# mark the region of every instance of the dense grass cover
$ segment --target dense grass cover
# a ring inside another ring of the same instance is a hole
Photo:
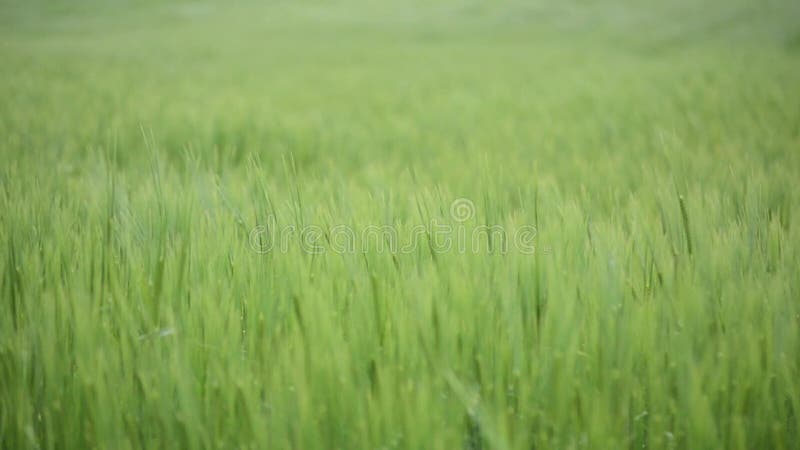
[[[621,1],[378,4],[262,3],[2,2],[0,16],[0,448],[441,449],[797,448],[800,437],[800,192],[800,9],[796,2],[635,2]],[[343,247],[337,229],[365,237]]]

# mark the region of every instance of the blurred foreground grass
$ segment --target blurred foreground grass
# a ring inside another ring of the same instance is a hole
[[[800,8],[793,2],[603,2],[337,3],[304,3],[2,2],[0,19],[0,448],[777,448],[796,448],[800,432],[800,290],[796,184],[800,171]],[[427,236],[410,252],[389,251],[373,240],[349,252],[333,251],[332,228],[389,227],[407,239],[415,226],[435,223],[471,232],[482,225],[512,231],[536,226],[534,254],[510,244],[507,252],[487,232],[478,252],[440,251]],[[252,230],[319,226],[321,253],[306,252],[299,237],[265,255],[255,250]],[[472,202],[475,216],[458,223],[451,214],[451,203],[461,197]]]

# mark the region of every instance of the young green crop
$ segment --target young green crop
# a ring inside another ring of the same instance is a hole
[[[790,2],[676,3],[669,6],[623,1],[592,3],[438,3],[425,5],[198,3],[34,3],[0,5],[0,361],[0,448],[340,448],[511,449],[548,448],[796,448],[800,433],[800,256],[796,181],[800,175],[800,76],[798,7]]]

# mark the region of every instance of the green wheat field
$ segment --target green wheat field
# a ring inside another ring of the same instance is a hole
[[[299,2],[4,1],[0,2],[0,450],[42,449],[800,449],[800,4],[796,1],[524,1]]]

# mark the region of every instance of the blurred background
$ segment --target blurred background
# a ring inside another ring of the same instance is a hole
[[[237,167],[252,151],[269,158],[290,153],[306,174],[348,169],[351,176],[375,180],[409,167],[417,167],[422,177],[463,160],[483,162],[459,164],[460,177],[472,175],[487,163],[550,166],[550,175],[558,177],[560,162],[572,162],[569,178],[579,169],[640,170],[619,148],[633,146],[642,151],[660,153],[678,140],[698,141],[713,154],[743,143],[758,145],[766,156],[787,153],[770,139],[771,128],[798,122],[797,107],[781,100],[797,95],[800,48],[800,3],[793,1],[634,1],[366,2],[257,2],[46,1],[4,2],[0,6],[0,145],[5,161],[51,161],[50,168],[65,172],[87,170],[80,158],[91,158],[95,147],[143,148],[142,129],[150,130],[167,158],[181,165],[188,149],[202,165],[223,174],[227,167]],[[780,111],[767,122],[755,112],[742,111],[742,104],[765,105]],[[138,159],[145,152],[125,150],[117,155],[122,166]],[[691,156],[700,173],[707,173],[703,157]],[[708,118],[722,118],[710,130],[704,124]],[[671,163],[682,164],[680,154]]]

